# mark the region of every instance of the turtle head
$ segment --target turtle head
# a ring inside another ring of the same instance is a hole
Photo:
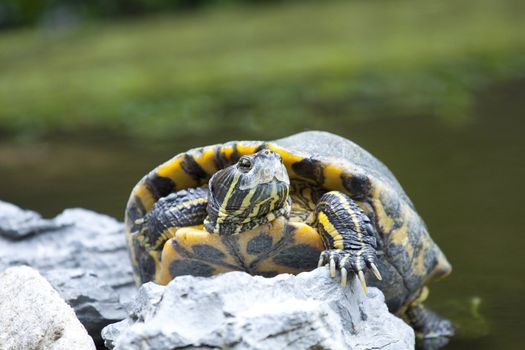
[[[264,149],[254,154],[242,156],[236,164],[221,170],[214,174],[209,182],[209,198],[207,210],[208,215],[204,222],[205,228],[208,232],[224,235],[241,233],[267,223],[282,215],[288,214],[290,209],[289,198],[289,189],[290,181],[285,167],[279,154],[268,149]]]

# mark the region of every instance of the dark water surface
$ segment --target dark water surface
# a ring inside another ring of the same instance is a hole
[[[273,139],[307,129],[322,129],[335,132],[356,142],[371,152],[390,167],[428,224],[431,234],[446,254],[454,267],[454,272],[448,279],[431,286],[429,304],[442,314],[454,320],[460,333],[445,349],[522,349],[521,333],[525,327],[525,233],[525,213],[523,208],[525,169],[525,81],[489,89],[479,94],[472,121],[463,125],[447,125],[431,118],[393,118],[368,121],[351,121],[344,117],[303,121],[304,123],[288,125],[276,116],[274,129],[257,130],[257,121],[245,120],[237,130],[212,130],[181,141],[175,134],[171,142],[135,144],[110,137],[100,136],[92,140],[62,138],[44,143],[28,145],[21,143],[0,141],[0,199],[41,212],[45,216],[54,216],[67,207],[85,207],[122,219],[125,203],[132,187],[147,171],[179,152],[189,148],[234,139]]]

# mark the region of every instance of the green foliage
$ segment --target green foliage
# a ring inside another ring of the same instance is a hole
[[[0,36],[0,130],[15,135],[32,133],[37,136],[51,133],[91,130],[108,130],[142,138],[157,137],[189,137],[204,130],[268,130],[269,135],[296,127],[333,129],[357,119],[382,118],[397,116],[432,116],[453,124],[463,123],[472,117],[472,99],[475,92],[491,83],[522,77],[525,71],[525,33],[522,29],[524,7],[521,2],[489,0],[445,1],[381,1],[290,4],[259,8],[236,8],[208,11],[188,16],[166,16],[116,23],[96,23],[71,31],[14,31]]]
[[[254,3],[261,2],[261,0],[91,0],[87,1],[77,0],[3,0],[0,4],[0,28],[33,25],[43,23],[54,25],[60,25],[71,20],[78,21],[89,18],[108,18],[123,17],[141,14],[182,11],[192,9],[214,6],[223,6],[232,3]]]

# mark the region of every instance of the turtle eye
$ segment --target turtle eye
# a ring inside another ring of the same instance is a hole
[[[253,164],[251,160],[250,159],[246,157],[243,157],[239,160],[238,165],[241,171],[248,171],[252,168]]]

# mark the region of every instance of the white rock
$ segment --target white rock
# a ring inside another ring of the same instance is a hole
[[[0,237],[4,237],[13,240],[24,239],[43,232],[59,229],[60,227],[58,224],[50,220],[43,219],[38,213],[28,210],[24,210],[10,203],[0,201]]]
[[[37,349],[70,350],[95,349],[93,341],[75,315],[73,310],[37,271],[28,267],[23,266],[9,268],[0,275],[0,349],[25,350]]]
[[[27,265],[38,270],[74,309],[78,317],[98,345],[102,346],[103,342],[100,333],[103,327],[127,317],[123,305],[136,292],[122,223],[112,218],[84,209],[67,209],[55,218],[49,220],[43,219],[36,213],[24,210],[8,203],[0,201],[0,272],[10,266]]]
[[[232,272],[209,278],[186,276],[178,277],[164,287],[151,283],[143,285],[131,306],[130,315],[126,320],[107,326],[102,333],[108,347],[116,349],[283,349],[379,349],[398,350],[414,349],[414,331],[401,320],[388,312],[382,293],[377,288],[369,288],[366,298],[362,292],[359,283],[354,280],[344,289],[334,280],[329,277],[326,267],[297,275],[285,275],[269,278],[249,275],[243,272]]]

